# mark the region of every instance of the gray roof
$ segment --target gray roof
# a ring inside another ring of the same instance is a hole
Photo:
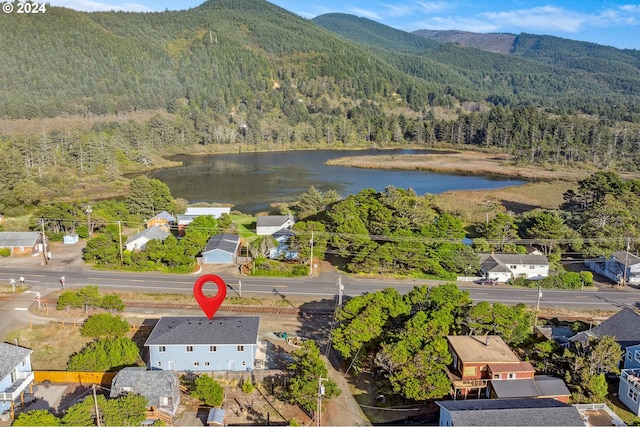
[[[582,342],[587,341],[589,337],[613,336],[615,339],[623,348],[640,343],[640,316],[632,309],[628,308],[624,308],[597,326],[593,327],[590,331],[584,331],[573,336],[568,340],[574,342]]]
[[[640,257],[625,251],[620,251],[612,253],[611,258],[617,261],[622,264],[633,265],[640,264]]]
[[[203,253],[209,252],[215,250],[219,250],[225,252],[232,253],[232,254],[237,252],[240,241],[239,235],[225,233],[212,236],[209,240],[205,248],[202,252]]]
[[[270,216],[258,216],[256,222],[256,227],[272,227],[283,226],[289,220],[293,220],[293,217],[290,215],[274,215]]]
[[[556,377],[544,375],[538,375],[531,379],[525,379],[511,380],[507,379],[501,380],[491,380],[491,386],[494,390],[497,397],[502,398],[544,397],[569,396],[570,392],[562,379]]]
[[[140,238],[145,237],[150,240],[164,240],[171,234],[162,228],[158,226],[153,226],[148,228],[135,235],[129,237],[126,242],[127,244]]]
[[[8,375],[24,360],[32,353],[32,350],[11,344],[4,343],[0,343],[0,380],[4,379]]]
[[[584,427],[584,422],[576,408],[553,399],[541,398],[524,398],[520,399],[477,399],[435,402],[449,412],[455,426],[577,426]],[[516,383],[521,380],[511,380]]]
[[[220,426],[224,425],[225,415],[225,410],[220,408],[210,408],[207,419],[207,425],[220,425]]]
[[[494,263],[506,265],[549,265],[549,262],[546,256],[542,255],[530,254],[498,253],[493,253],[491,254],[480,254],[480,259],[482,264],[489,263]]]
[[[154,216],[155,217],[150,218],[150,220],[157,219],[161,219],[171,223],[175,222],[175,217],[170,214],[166,211],[162,211]]]
[[[147,406],[162,406],[159,398],[168,396],[179,397],[180,392],[178,375],[175,371],[157,370],[147,370],[143,368],[135,367],[126,367],[118,372],[112,382],[110,397],[117,397],[122,387],[129,387],[133,393],[139,394],[147,398],[149,402]]]
[[[34,246],[38,240],[40,236],[40,232],[0,232],[0,247],[15,247],[19,246],[30,247]]]
[[[215,317],[211,320],[205,317],[161,317],[145,343],[145,346],[154,345],[222,345],[227,344],[234,345],[248,344],[257,344],[258,331],[260,316],[238,316],[234,317]]]

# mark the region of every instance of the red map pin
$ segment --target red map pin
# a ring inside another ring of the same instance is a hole
[[[222,303],[226,296],[227,286],[223,279],[216,275],[210,274],[202,276],[195,281],[193,292],[196,300],[210,321]],[[205,296],[202,291],[204,284],[207,282],[214,282],[217,286],[218,291],[216,295],[212,297]]]

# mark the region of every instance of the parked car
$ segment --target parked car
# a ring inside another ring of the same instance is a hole
[[[493,278],[484,278],[479,281],[480,286],[481,285],[489,285],[494,286],[498,284],[498,280]]]

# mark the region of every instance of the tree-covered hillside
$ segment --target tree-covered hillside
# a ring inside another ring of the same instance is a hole
[[[432,80],[431,70],[436,63],[453,70],[450,90],[458,99],[477,101],[483,99],[500,105],[535,105],[556,113],[565,114],[586,113],[618,120],[637,121],[640,111],[640,52],[613,48],[547,36],[534,36],[522,34],[516,38],[511,55],[439,43],[432,39],[394,29],[367,19],[344,14],[326,14],[313,19],[314,22],[348,39],[369,46],[388,62],[400,70],[428,81]]]

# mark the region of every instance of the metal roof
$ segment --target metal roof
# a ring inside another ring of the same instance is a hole
[[[19,247],[17,246],[31,247],[35,245],[38,240],[40,236],[40,232],[0,232],[0,247]]]
[[[215,317],[211,320],[205,317],[161,317],[144,345],[185,345],[190,344],[194,345],[237,344],[257,344],[260,316],[239,316],[235,317]]]
[[[538,375],[531,379],[519,379],[515,380],[511,379],[491,380],[491,385],[498,399],[499,398],[551,397],[558,396],[570,396],[570,392],[562,379],[555,377],[544,375]]]

